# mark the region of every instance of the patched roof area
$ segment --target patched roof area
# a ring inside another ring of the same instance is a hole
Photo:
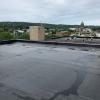
[[[40,44],[30,43],[23,43],[17,42],[12,44],[0,45],[0,100],[99,100],[100,98],[100,49],[98,48],[81,47],[67,46],[61,46]]]

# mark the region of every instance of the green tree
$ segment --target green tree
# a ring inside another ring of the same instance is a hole
[[[23,34],[18,38],[21,39],[25,39],[29,40],[29,35],[25,33]]]
[[[6,40],[13,39],[13,36],[8,32],[0,32],[0,40]]]
[[[25,39],[29,40],[29,34],[28,34],[24,32],[25,33],[21,34],[19,33],[16,37],[15,35],[14,39]]]

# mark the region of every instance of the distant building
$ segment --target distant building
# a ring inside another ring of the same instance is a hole
[[[58,37],[69,36],[72,34],[70,32],[66,32],[62,31],[63,32],[57,32],[56,35]]]
[[[87,37],[91,37],[95,36],[95,34],[92,29],[85,27],[84,21],[83,23],[82,21],[80,27],[76,29],[76,33],[78,36]]]
[[[100,37],[100,33],[96,32],[96,37]]]
[[[20,30],[15,30],[19,33],[24,33],[26,31]]]
[[[98,31],[95,31],[96,37],[100,37],[100,30],[96,30]]]
[[[75,28],[69,28],[69,30],[75,31],[77,29]]]
[[[30,26],[29,30],[30,40],[41,41],[45,40],[45,31],[43,27],[41,26]]]
[[[84,28],[85,26],[83,21],[82,21],[80,26],[82,27],[80,28]]]
[[[12,34],[12,35],[17,36],[19,36],[25,34],[25,31],[21,30],[14,30]]]

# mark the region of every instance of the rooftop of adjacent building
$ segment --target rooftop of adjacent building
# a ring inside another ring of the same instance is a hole
[[[96,100],[100,99],[100,96],[98,91],[100,90],[100,75],[99,77],[100,72],[99,68],[100,66],[100,62],[99,64],[100,58],[100,49],[85,47],[81,47],[53,45],[42,44],[30,43],[24,43],[16,42],[18,43],[1,45],[0,48],[0,98],[3,100],[18,100],[16,99],[23,100],[27,99],[30,100],[42,100],[43,97],[47,100],[51,98],[53,99],[51,100],[61,100],[69,98],[69,100],[79,100],[77,99],[84,100]],[[38,99],[33,99],[36,98]]]

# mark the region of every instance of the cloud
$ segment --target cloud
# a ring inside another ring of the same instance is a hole
[[[52,23],[59,24],[80,24],[80,23],[82,20],[85,21],[86,24],[89,24],[100,25],[100,19],[99,21],[100,15],[100,0],[1,0],[0,3],[0,21],[19,21],[36,22]]]

